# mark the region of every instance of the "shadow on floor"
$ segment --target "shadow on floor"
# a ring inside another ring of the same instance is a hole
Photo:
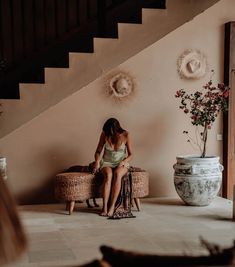
[[[69,215],[69,213],[66,209],[66,204],[64,203],[56,203],[58,204],[46,205],[42,204],[36,205],[27,205],[23,206],[23,210],[25,211],[39,213],[62,214],[60,215]],[[78,205],[82,203],[78,202],[80,203],[76,203],[74,208],[73,213],[79,212],[88,213],[93,213],[98,214],[101,212],[101,208],[100,207],[96,208],[96,207],[91,208],[84,206],[87,204],[82,205]],[[21,208],[18,209],[21,210]]]
[[[162,199],[156,199],[150,200],[152,199],[146,199],[146,201],[143,200],[144,203],[156,205],[157,203],[157,205],[161,205],[178,206],[184,206],[188,207],[187,206],[182,200],[178,199],[160,198]]]
[[[202,219],[207,219],[215,221],[233,222],[232,217],[233,216],[229,217],[226,217],[215,214],[201,214],[199,215],[195,215],[194,217],[196,217]],[[194,215],[190,215],[190,217],[193,217],[193,216]]]

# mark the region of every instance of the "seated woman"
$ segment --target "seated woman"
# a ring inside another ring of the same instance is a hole
[[[94,171],[100,170],[104,177],[103,196],[103,207],[102,211],[100,215],[105,216],[112,217],[114,213],[115,208],[115,204],[119,195],[121,187],[121,182],[124,175],[128,173],[129,162],[132,157],[132,150],[130,136],[128,132],[121,127],[119,121],[114,118],[110,118],[104,123],[103,128],[95,154],[95,160]],[[109,198],[110,198],[110,203],[108,207]],[[102,150],[103,152],[103,156],[101,156]]]

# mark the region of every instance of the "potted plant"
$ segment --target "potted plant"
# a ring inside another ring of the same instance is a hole
[[[201,151],[201,156],[181,156],[177,157],[177,162],[174,166],[175,171],[174,176],[174,182],[176,190],[179,195],[184,202],[190,205],[203,206],[209,205],[214,198],[218,193],[220,189],[222,181],[222,174],[223,166],[220,164],[218,156],[207,156],[206,152],[208,136],[208,132],[211,128],[216,120],[220,112],[226,112],[228,109],[228,104],[229,88],[222,83],[217,84],[215,87],[212,82],[212,78],[201,89],[189,94],[183,89],[176,91],[175,97],[180,99],[180,104],[179,108],[186,114],[189,115],[192,125],[202,130],[197,132],[199,133],[198,141],[194,141],[187,130],[182,132],[188,136],[188,142],[199,147]]]

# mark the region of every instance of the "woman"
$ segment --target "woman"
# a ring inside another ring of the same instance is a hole
[[[100,215],[105,216],[112,217],[114,212],[115,206],[121,187],[121,181],[123,176],[128,172],[129,162],[132,157],[132,150],[130,137],[128,132],[121,127],[119,121],[114,118],[110,118],[104,123],[103,130],[100,136],[99,142],[95,154],[95,171],[100,170],[104,177],[103,200],[103,207],[102,211]],[[110,197],[110,204],[108,208],[108,203]],[[101,154],[104,149],[103,156]]]

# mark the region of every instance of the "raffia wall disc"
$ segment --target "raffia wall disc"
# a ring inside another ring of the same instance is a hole
[[[108,76],[107,85],[107,94],[116,100],[121,101],[128,99],[134,95],[136,87],[135,84],[134,79],[127,73],[123,72],[119,72],[109,77]]]
[[[189,49],[191,50],[186,50],[179,58],[177,64],[179,75],[180,73],[181,78],[192,79],[197,79],[202,77],[206,74],[207,70],[207,60],[205,56],[201,51],[197,50],[193,50]]]

